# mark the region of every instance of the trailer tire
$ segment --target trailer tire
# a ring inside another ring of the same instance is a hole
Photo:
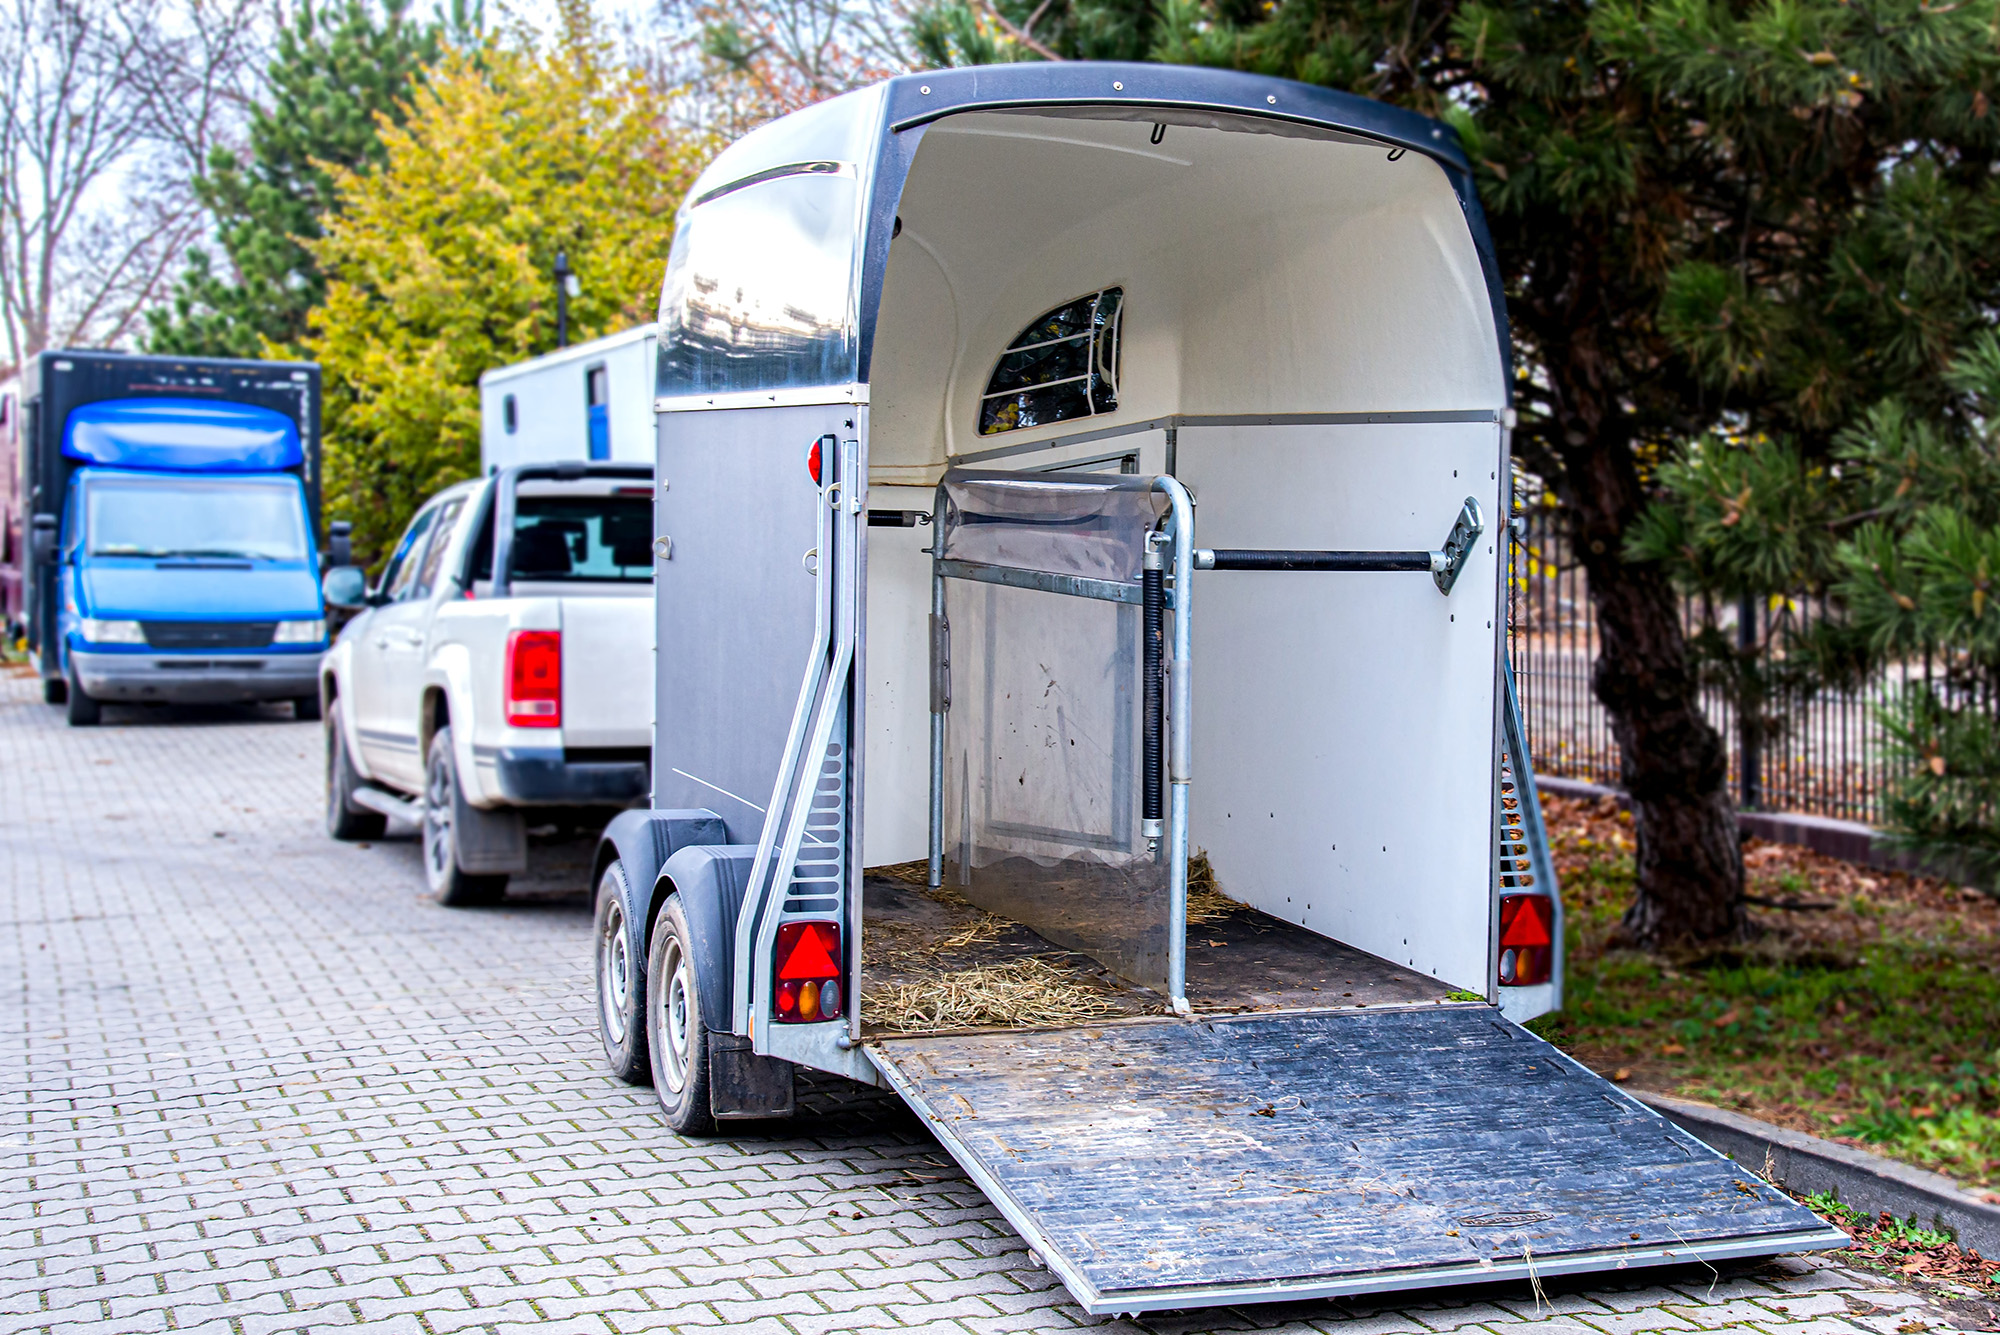
[[[426,883],[438,903],[447,907],[468,907],[494,904],[502,898],[509,878],[506,874],[471,874],[461,868],[456,833],[461,793],[450,729],[447,725],[434,734],[427,755],[424,789],[422,839]]]
[[[655,1093],[672,1129],[685,1136],[706,1136],[716,1131],[710,1103],[707,1028],[701,1009],[692,937],[677,893],[668,897],[655,922],[648,953],[647,986],[644,1002],[646,1036]]]
[[[95,726],[101,722],[101,703],[87,694],[75,680],[73,672],[66,684],[66,718],[69,725],[74,727]]]
[[[337,698],[334,707],[326,721],[325,733],[326,749],[325,819],[328,834],[337,841],[378,840],[386,831],[386,817],[380,813],[360,807],[353,799],[361,781],[346,750],[340,705]]]
[[[317,693],[293,698],[292,703],[295,721],[319,721],[322,717],[322,708],[320,698]]]
[[[600,1035],[611,1074],[630,1085],[650,1084],[652,1073],[646,1033],[644,952],[633,949],[633,934],[628,918],[627,886],[623,863],[614,859],[606,869],[598,885],[595,912],[595,963]]]
[[[44,678],[42,682],[43,703],[53,706],[62,705],[67,702],[67,682],[61,678]]]

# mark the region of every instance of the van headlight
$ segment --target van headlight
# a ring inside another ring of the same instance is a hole
[[[85,641],[97,644],[145,644],[146,640],[141,623],[136,620],[105,620],[85,618],[80,621],[79,631]]]
[[[326,638],[326,622],[322,619],[278,621],[273,642],[277,644],[317,644]]]

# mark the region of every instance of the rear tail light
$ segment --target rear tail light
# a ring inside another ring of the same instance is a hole
[[[839,927],[835,922],[783,922],[779,927],[775,952],[776,968],[775,1010],[779,1022],[800,1023],[839,1019],[842,1006]]]
[[[1536,894],[1503,895],[1500,902],[1500,927],[1498,973],[1499,983],[1509,986],[1530,986],[1549,982],[1552,974],[1554,908],[1549,896]]]
[[[562,697],[561,631],[513,631],[509,637],[506,650],[504,706],[507,723],[519,727],[560,727],[562,719],[561,701]]]

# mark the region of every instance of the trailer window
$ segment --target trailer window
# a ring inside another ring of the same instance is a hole
[[[1082,297],[1043,314],[1017,337],[999,359],[981,400],[979,433],[990,435],[1110,412],[1117,408],[1122,289],[1113,286]]]
[[[518,416],[516,399],[513,394],[508,394],[503,397],[502,406],[503,426],[506,434],[512,435],[517,433],[518,425]]]

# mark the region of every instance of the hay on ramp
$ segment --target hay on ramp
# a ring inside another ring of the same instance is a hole
[[[1004,963],[935,974],[907,982],[865,986],[862,1012],[873,1027],[900,1033],[939,1032],[972,1028],[1056,1026],[1084,1022],[1126,1012],[1101,987],[1038,958],[1031,957]]]

